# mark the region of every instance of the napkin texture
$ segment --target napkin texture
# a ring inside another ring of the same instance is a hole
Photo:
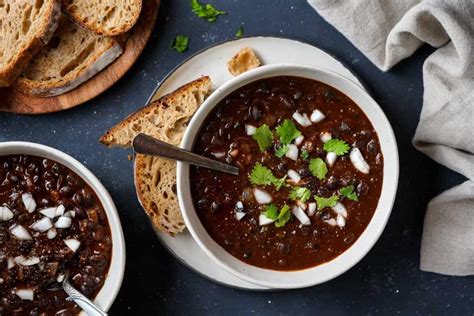
[[[427,58],[423,66],[424,93],[422,110],[419,123],[413,141],[415,147],[439,163],[465,176],[468,180],[462,184],[452,188],[434,198],[428,205],[424,223],[421,251],[421,261],[420,266],[422,270],[451,275],[467,275],[474,274],[474,1],[470,0],[397,0],[308,0],[309,4],[315,8],[319,14],[343,34],[379,68],[386,71],[402,60],[410,56],[422,45],[426,43],[438,49]]]

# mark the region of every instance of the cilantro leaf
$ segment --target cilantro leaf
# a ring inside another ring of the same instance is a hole
[[[276,132],[279,137],[282,144],[287,144],[291,143],[294,139],[301,135],[301,133],[296,127],[292,120],[286,119],[285,119],[282,124],[276,127]]]
[[[339,192],[342,196],[344,196],[350,200],[354,201],[358,201],[358,196],[356,192],[354,191],[354,187],[353,185],[349,185],[340,189]]]
[[[324,180],[326,177],[328,170],[326,163],[320,158],[310,159],[309,168],[310,172],[317,178],[320,180]]]
[[[318,208],[318,210],[320,210],[326,207],[334,207],[338,201],[339,197],[336,195],[332,196],[328,198],[322,197],[315,195],[314,197],[316,201]]]
[[[237,31],[235,35],[237,36],[235,37],[242,37],[244,34],[244,30],[242,24]]]
[[[212,5],[210,4],[204,4],[206,5],[200,4],[198,0],[191,0],[191,2],[192,10],[198,17],[203,18],[210,22],[214,22],[220,14],[221,15],[226,14],[226,12],[218,10]]]
[[[289,148],[288,145],[285,144],[281,146],[276,150],[275,155],[280,158],[281,158],[287,153]]]
[[[265,207],[265,212],[262,213],[268,218],[276,221],[278,217],[278,207],[274,204],[270,204]]]
[[[278,192],[281,188],[281,187],[285,186],[285,181],[287,177],[287,175],[285,175],[285,176],[281,178],[277,178],[275,177],[272,183],[275,187],[275,188]]]
[[[259,163],[256,163],[252,170],[252,171],[249,177],[250,182],[254,185],[269,185],[274,183],[275,177],[270,169],[266,167]]]
[[[258,127],[253,135],[253,139],[256,140],[258,144],[261,151],[265,151],[268,147],[272,145],[273,138],[273,134],[268,126],[269,125],[264,124],[259,127]]]
[[[328,152],[333,152],[340,156],[345,154],[349,151],[350,147],[345,141],[338,139],[332,139],[324,143],[323,149]]]
[[[189,37],[182,35],[177,35],[171,44],[171,48],[181,53],[182,53],[187,50],[188,47]]]
[[[291,214],[289,206],[286,203],[280,210],[279,214],[275,223],[275,226],[278,227],[283,227],[290,219],[291,218]]]
[[[309,158],[309,153],[306,149],[302,149],[300,155],[301,156],[303,160],[308,160]]]
[[[289,198],[293,200],[299,200],[304,203],[305,202],[310,199],[311,195],[311,191],[307,188],[303,187],[293,187],[291,191],[290,190]]]

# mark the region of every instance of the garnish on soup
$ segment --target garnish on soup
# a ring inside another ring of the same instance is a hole
[[[196,167],[191,168],[192,195],[199,217],[211,237],[231,254],[250,264],[270,269],[291,270],[307,268],[329,261],[350,247],[367,226],[376,208],[383,178],[383,160],[377,135],[369,120],[353,101],[335,89],[316,81],[297,77],[282,76],[258,80],[240,88],[222,100],[205,121],[194,146],[194,152],[238,166],[241,172],[239,176],[232,176]]]

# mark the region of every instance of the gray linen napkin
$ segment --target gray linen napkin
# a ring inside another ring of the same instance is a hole
[[[468,178],[466,182],[439,195],[429,203],[425,219],[421,250],[421,270],[453,275],[465,275],[474,274],[474,0],[468,0],[396,0],[308,0],[318,13],[341,32],[377,66],[385,72],[401,60],[410,56],[422,45],[426,43],[438,49],[427,58],[423,66],[424,94],[423,107],[413,143],[415,147],[436,161],[462,174]]]

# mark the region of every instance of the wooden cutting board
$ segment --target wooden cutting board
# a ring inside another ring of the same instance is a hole
[[[132,66],[144,48],[153,30],[157,17],[160,0],[144,0],[141,15],[137,23],[130,32],[129,36],[125,44],[123,54],[105,69],[83,84],[71,91],[55,97],[42,98],[26,96],[10,88],[0,88],[0,111],[24,114],[39,114],[56,112],[71,108],[92,99],[109,88],[123,76]]]

